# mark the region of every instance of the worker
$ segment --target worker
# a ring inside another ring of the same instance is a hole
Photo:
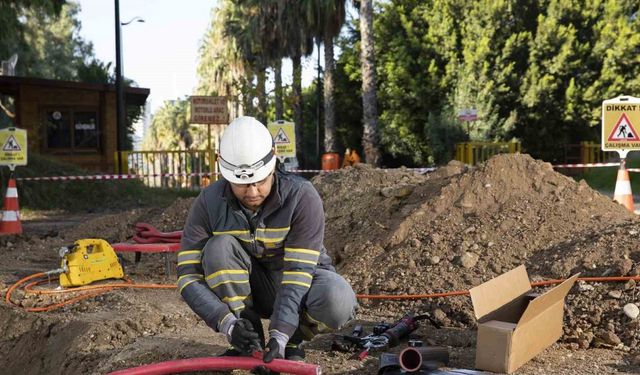
[[[252,351],[264,349],[264,362],[271,362],[275,357],[303,361],[305,353],[300,344],[318,334],[338,329],[354,317],[357,304],[355,295],[349,283],[336,272],[323,244],[324,228],[324,213],[321,198],[309,181],[285,172],[277,164],[272,136],[264,125],[252,117],[239,117],[230,123],[220,140],[219,169],[223,178],[204,189],[193,203],[184,227],[177,267],[179,291],[188,305],[211,328],[226,335],[231,346],[223,355],[251,355]],[[266,346],[260,318],[270,318],[268,342]]]

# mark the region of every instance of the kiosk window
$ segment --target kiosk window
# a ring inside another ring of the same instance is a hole
[[[99,126],[98,122],[97,111],[87,110],[58,110],[54,109],[44,111],[47,142],[46,148],[56,150],[65,150],[70,151],[75,150],[82,151],[97,150],[99,147]]]
[[[47,144],[48,148],[64,148],[62,149],[70,148],[71,144],[70,125],[71,118],[69,111],[49,111],[47,114],[46,129],[47,127]]]
[[[89,148],[94,149],[98,147],[98,134],[96,112],[92,112],[74,112],[74,147],[79,148]]]

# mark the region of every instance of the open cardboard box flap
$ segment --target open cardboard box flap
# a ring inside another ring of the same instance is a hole
[[[535,300],[530,301],[525,311],[518,322],[518,326],[524,325],[543,311],[559,301],[563,300],[575,282],[579,275],[580,274],[575,274],[557,286],[534,299]]]
[[[470,294],[476,318],[479,322],[481,318],[523,295],[527,293],[531,290],[530,282],[528,276],[525,266],[521,265],[514,269],[499,276],[476,287],[470,289]]]

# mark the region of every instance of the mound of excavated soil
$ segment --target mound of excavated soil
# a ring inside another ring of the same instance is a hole
[[[313,182],[325,201],[327,243],[341,272],[346,275],[359,293],[417,294],[468,289],[522,264],[526,264],[532,279],[567,277],[579,271],[584,276],[637,274],[640,251],[637,246],[640,224],[635,216],[607,197],[589,188],[583,181],[579,182],[555,172],[550,164],[535,160],[526,155],[501,155],[476,168],[468,170],[455,162],[435,173],[421,176],[402,170],[384,171],[362,166],[315,177]],[[628,285],[619,298],[605,297],[611,288],[625,288],[614,284],[601,287],[606,303],[595,302],[593,292],[569,297],[569,306],[592,315],[588,318],[574,314],[568,317],[568,336],[577,336],[586,331],[605,336],[610,332],[622,335],[625,345],[637,346],[637,329],[629,330],[630,319],[620,313],[625,303],[638,303],[633,287]],[[385,305],[378,308],[396,315],[404,308],[432,311],[443,324],[463,327],[475,325],[470,301],[467,296],[396,305],[396,310]],[[588,334],[592,345],[601,344]]]

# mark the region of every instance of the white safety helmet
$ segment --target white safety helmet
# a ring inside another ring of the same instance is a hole
[[[220,142],[220,151],[218,159],[221,174],[228,182],[239,184],[249,184],[263,180],[274,170],[276,162],[274,151],[274,143],[271,135],[267,128],[253,117],[243,116],[233,120],[225,130]]]

